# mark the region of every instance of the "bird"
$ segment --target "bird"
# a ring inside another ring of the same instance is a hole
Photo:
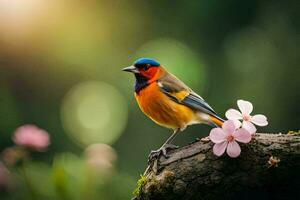
[[[133,73],[135,77],[134,95],[139,107],[144,114],[157,124],[161,126],[172,130],[173,133],[158,150],[150,151],[149,159],[157,158],[161,155],[168,159],[168,150],[175,149],[179,147],[172,144],[172,142],[179,132],[184,131],[187,126],[198,124],[207,124],[216,127],[222,127],[224,120],[220,117],[219,117],[209,104],[199,95],[191,89],[174,75],[167,71],[159,62],[154,59],[148,58],[138,58],[131,66],[123,68],[122,71]]]

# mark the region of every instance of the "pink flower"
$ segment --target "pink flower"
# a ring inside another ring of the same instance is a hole
[[[218,156],[222,156],[227,148],[227,153],[230,157],[235,158],[239,156],[241,152],[241,149],[237,141],[243,143],[249,143],[251,140],[251,134],[247,130],[243,128],[237,129],[233,121],[229,120],[229,121],[224,122],[222,128],[216,128],[212,129],[210,133],[210,137],[211,141],[215,144],[213,148],[213,153]]]
[[[260,126],[264,126],[268,125],[268,122],[266,116],[260,114],[252,116],[250,115],[253,110],[253,106],[251,102],[242,100],[238,100],[237,102],[238,108],[239,106],[240,111],[239,111],[235,109],[230,109],[226,112],[225,116],[226,114],[227,119],[234,121],[235,124],[237,128],[241,127],[241,126],[246,129],[252,134],[254,134],[255,133],[257,129],[256,128],[253,124]],[[243,121],[242,123],[238,120],[242,120]]]
[[[17,145],[25,147],[38,151],[44,151],[49,146],[50,142],[49,136],[47,132],[46,131],[39,128],[34,125],[24,125],[20,127],[15,131],[15,132],[13,140]]]
[[[85,153],[86,163],[90,170],[94,172],[99,175],[102,173],[102,174],[106,174],[108,175],[113,171],[115,162],[117,158],[117,155],[114,149],[110,146],[106,144],[97,143],[91,145],[86,148]]]

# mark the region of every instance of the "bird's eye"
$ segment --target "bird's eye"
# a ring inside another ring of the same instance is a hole
[[[144,66],[144,70],[146,71],[152,66],[149,64],[147,64]]]

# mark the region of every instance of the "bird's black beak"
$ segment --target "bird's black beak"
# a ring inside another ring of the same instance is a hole
[[[136,67],[132,65],[133,66],[126,67],[121,70],[124,71],[133,73],[138,74],[139,72],[139,71]]]

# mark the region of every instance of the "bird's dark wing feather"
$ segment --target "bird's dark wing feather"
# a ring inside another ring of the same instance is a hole
[[[198,110],[211,115],[215,115],[216,114],[214,110],[209,106],[209,104],[204,101],[204,99],[194,92],[176,77],[170,74],[166,74],[166,75],[157,81],[158,84],[162,92],[164,93],[174,101],[181,104],[185,105],[193,109]]]
[[[192,93],[191,92],[184,100],[183,98],[182,104],[183,104],[195,109],[200,110],[206,113],[215,115],[216,113],[209,105],[208,103],[204,101],[201,97],[199,99],[199,96]]]

